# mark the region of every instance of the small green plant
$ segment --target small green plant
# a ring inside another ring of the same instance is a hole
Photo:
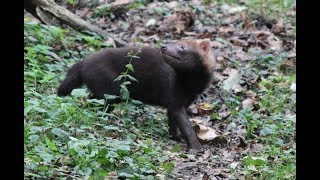
[[[97,7],[93,15],[93,17],[95,17],[102,16],[102,17],[110,15],[111,11],[110,12],[111,8],[111,5],[107,3],[108,4],[105,4],[101,6]]]
[[[137,9],[144,9],[146,4],[150,2],[150,0],[136,0],[135,2],[127,5],[126,7],[128,10]]]
[[[75,5],[77,2],[77,0],[65,0],[68,4]]]
[[[128,109],[132,109],[132,107],[129,108],[129,103],[137,104],[141,104],[141,102],[134,100],[130,98],[130,93],[128,89],[128,87],[131,83],[131,81],[139,82],[138,80],[133,77],[130,73],[134,73],[134,68],[132,64],[132,60],[134,59],[138,59],[141,57],[137,56],[140,52],[141,54],[141,48],[139,48],[136,52],[132,51],[129,51],[126,57],[130,58],[128,64],[124,67],[126,67],[126,71],[121,73],[114,81],[122,81],[120,85],[120,96],[119,98],[125,102],[123,107],[122,109],[124,113],[125,114],[129,113]]]

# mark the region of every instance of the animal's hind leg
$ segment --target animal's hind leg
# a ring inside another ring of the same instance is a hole
[[[104,95],[107,94],[113,95],[117,95],[119,94],[119,90],[111,88],[110,87],[109,89],[107,84],[98,83],[94,83],[96,84],[90,86],[90,83],[88,86],[89,90],[90,88],[91,93],[88,98],[93,99],[105,99]],[[122,100],[118,99],[107,99],[104,107],[108,107],[107,111],[106,111],[107,113],[111,112],[114,108],[111,104],[118,103]],[[103,110],[104,110],[104,108],[100,109]],[[111,87],[113,86],[108,86]]]

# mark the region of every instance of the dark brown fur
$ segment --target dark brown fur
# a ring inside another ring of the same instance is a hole
[[[139,58],[135,58],[131,61],[135,72],[130,74],[140,82],[133,82],[128,86],[130,93],[130,97],[151,105],[158,105],[167,108],[169,123],[169,132],[176,141],[180,139],[180,131],[183,137],[187,142],[189,147],[196,149],[200,149],[201,145],[192,127],[185,110],[209,84],[213,68],[215,64],[215,60],[209,45],[209,41],[203,40],[191,40],[187,41],[181,41],[171,44],[162,45],[160,49],[147,47],[141,48],[142,52],[138,54]],[[73,89],[79,87],[85,83],[93,96],[91,98],[103,99],[105,94],[119,95],[119,81],[114,82],[114,79],[127,69],[125,67],[130,58],[126,57],[129,51],[137,52],[138,48],[132,47],[126,48],[108,48],[88,57],[84,60],[75,64],[68,72],[66,78],[61,84],[58,90],[58,96],[65,96],[70,94]],[[119,102],[119,100],[113,100],[110,104]]]

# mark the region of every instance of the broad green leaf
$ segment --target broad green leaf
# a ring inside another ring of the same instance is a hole
[[[69,136],[69,133],[59,128],[53,128],[51,131],[51,132],[61,138],[65,138]]]
[[[56,151],[58,150],[57,147],[56,147],[54,142],[50,140],[46,135],[45,137],[45,141],[48,147],[53,150]]]
[[[171,152],[179,152],[181,150],[181,146],[178,144],[176,144],[171,150]]]
[[[89,167],[83,167],[80,171],[79,169],[79,173],[82,175],[90,175],[92,171],[93,170]]]
[[[172,172],[174,167],[174,163],[173,162],[169,162],[167,163],[162,165],[162,167],[168,172],[166,173],[171,173]]]
[[[86,89],[74,89],[71,93],[72,96],[77,97],[87,97],[89,93],[86,92]]]

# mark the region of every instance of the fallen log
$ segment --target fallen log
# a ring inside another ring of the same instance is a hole
[[[105,39],[110,38],[118,44],[118,45],[123,46],[128,46],[128,43],[102,30],[97,27],[92,25],[79,17],[65,8],[57,4],[52,0],[26,0],[24,1],[25,9],[31,14],[42,22],[46,24],[57,25],[60,21],[68,25],[78,31],[89,31],[94,32],[101,36]]]

